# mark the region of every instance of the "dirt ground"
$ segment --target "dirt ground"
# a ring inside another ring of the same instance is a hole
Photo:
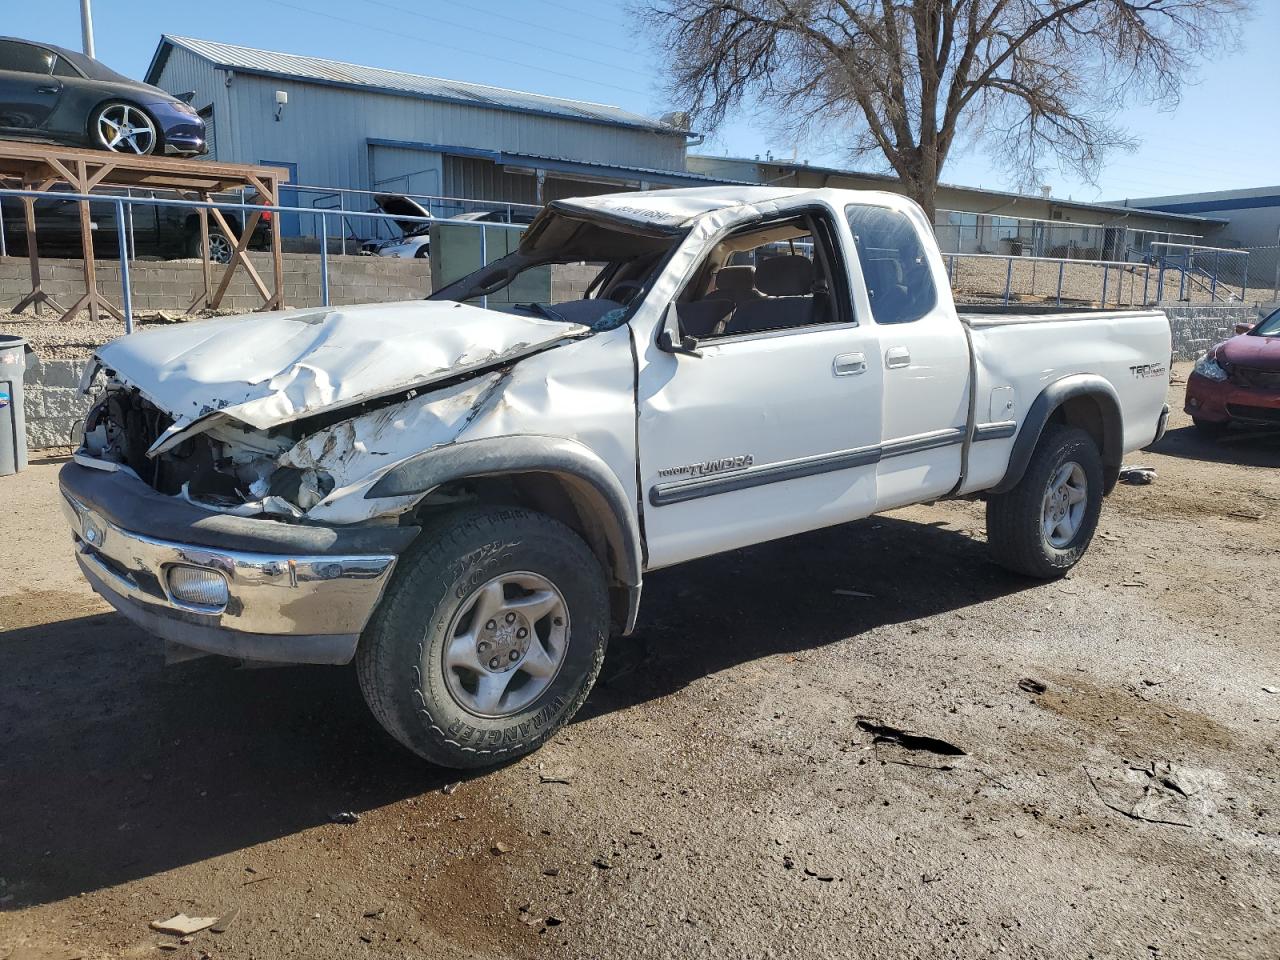
[[[0,958],[798,957],[1277,958],[1280,950],[1280,636],[1274,599],[1280,558],[1280,436],[1202,442],[1179,413],[1158,451],[1133,458],[1158,470],[1154,486],[1117,488],[1087,560],[1060,583],[1027,583],[985,560],[981,506],[957,502],[913,509],[685,565],[649,576],[638,634],[614,642],[601,682],[577,721],[534,756],[464,779],[418,762],[378,729],[360,701],[351,671],[335,668],[243,669],[212,657],[165,668],[156,645],[94,597],[77,576],[56,502],[55,462],[0,481],[0,537],[8,575],[0,581]],[[147,926],[172,915],[220,916],[240,911],[225,933],[200,932],[188,946]],[[859,718],[941,739],[945,743],[877,741]]]

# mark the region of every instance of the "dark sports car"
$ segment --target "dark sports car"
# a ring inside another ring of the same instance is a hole
[[[190,104],[158,88],[127,78],[86,55],[47,44],[0,36],[0,137],[45,140],[75,146],[84,146],[129,154],[203,154],[206,150],[204,122]]]

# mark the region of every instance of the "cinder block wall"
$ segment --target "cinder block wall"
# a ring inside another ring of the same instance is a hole
[[[1169,317],[1172,330],[1175,359],[1181,360],[1194,360],[1199,358],[1207,348],[1233,335],[1234,325],[1243,322],[1255,322],[1259,316],[1259,310],[1253,306],[1199,305],[1177,303],[1159,305]]]
[[[334,305],[424,298],[431,290],[429,260],[336,256],[329,259],[330,300]],[[203,269],[200,261],[137,261],[130,268],[134,310],[186,310],[203,290]],[[287,305],[305,307],[321,304],[321,267],[318,255],[283,254],[284,295]],[[42,288],[66,307],[84,292],[81,262],[67,260],[41,260]],[[29,270],[26,258],[0,258],[0,311],[11,308],[30,291]],[[239,312],[260,308],[263,302],[244,269],[237,269],[221,307]],[[122,295],[119,264],[113,260],[97,265],[97,288],[114,303],[120,304]],[[250,260],[269,288],[272,281],[270,256],[250,253]],[[212,283],[216,289],[224,268],[211,264]]]
[[[87,400],[78,393],[78,384],[88,360],[44,360],[28,355],[24,382],[24,400],[28,449],[35,450],[70,445],[72,430],[82,421],[87,412]]]

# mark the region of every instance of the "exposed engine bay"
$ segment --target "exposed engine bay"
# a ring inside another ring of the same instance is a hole
[[[126,467],[156,491],[229,512],[297,518],[333,491],[334,478],[321,469],[304,470],[277,464],[278,459],[292,448],[302,436],[323,426],[319,423],[297,421],[260,432],[227,420],[150,458],[147,453],[174,423],[173,418],[146,399],[139,391],[114,380],[87,416],[82,451],[88,457]],[[361,410],[345,410],[343,418],[360,414]]]

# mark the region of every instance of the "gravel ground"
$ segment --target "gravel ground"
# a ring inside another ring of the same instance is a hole
[[[147,957],[172,944],[174,957],[799,957],[1274,958],[1280,954],[1280,693],[1280,640],[1273,594],[1280,547],[1280,444],[1274,434],[1206,445],[1179,414],[1159,451],[1134,458],[1159,470],[1154,486],[1120,487],[1108,502],[1092,552],[1068,579],[1045,585],[1011,577],[985,561],[981,507],[960,502],[920,507],[685,565],[650,576],[637,636],[615,641],[601,681],[579,719],[536,755],[463,780],[418,762],[382,734],[361,705],[351,672],[334,668],[243,669],[211,658],[164,668],[155,645],[94,597],[76,575],[57,510],[53,462],[0,481],[0,534],[13,573],[0,585],[0,957]],[[147,926],[173,914],[220,915],[240,910],[226,933],[200,932],[188,946]],[[875,738],[859,719],[939,738],[965,753],[918,749]]]
[[[104,312],[97,322],[92,321],[86,311],[65,320],[59,320],[48,314],[37,316],[30,313],[18,314],[0,312],[0,333],[20,336],[26,339],[42,360],[73,360],[88,359],[98,346],[124,335],[123,323]],[[140,311],[135,314],[136,329],[141,330],[156,326],[231,314],[235,311],[224,310],[220,311],[202,311],[192,315],[186,315],[179,311]]]

